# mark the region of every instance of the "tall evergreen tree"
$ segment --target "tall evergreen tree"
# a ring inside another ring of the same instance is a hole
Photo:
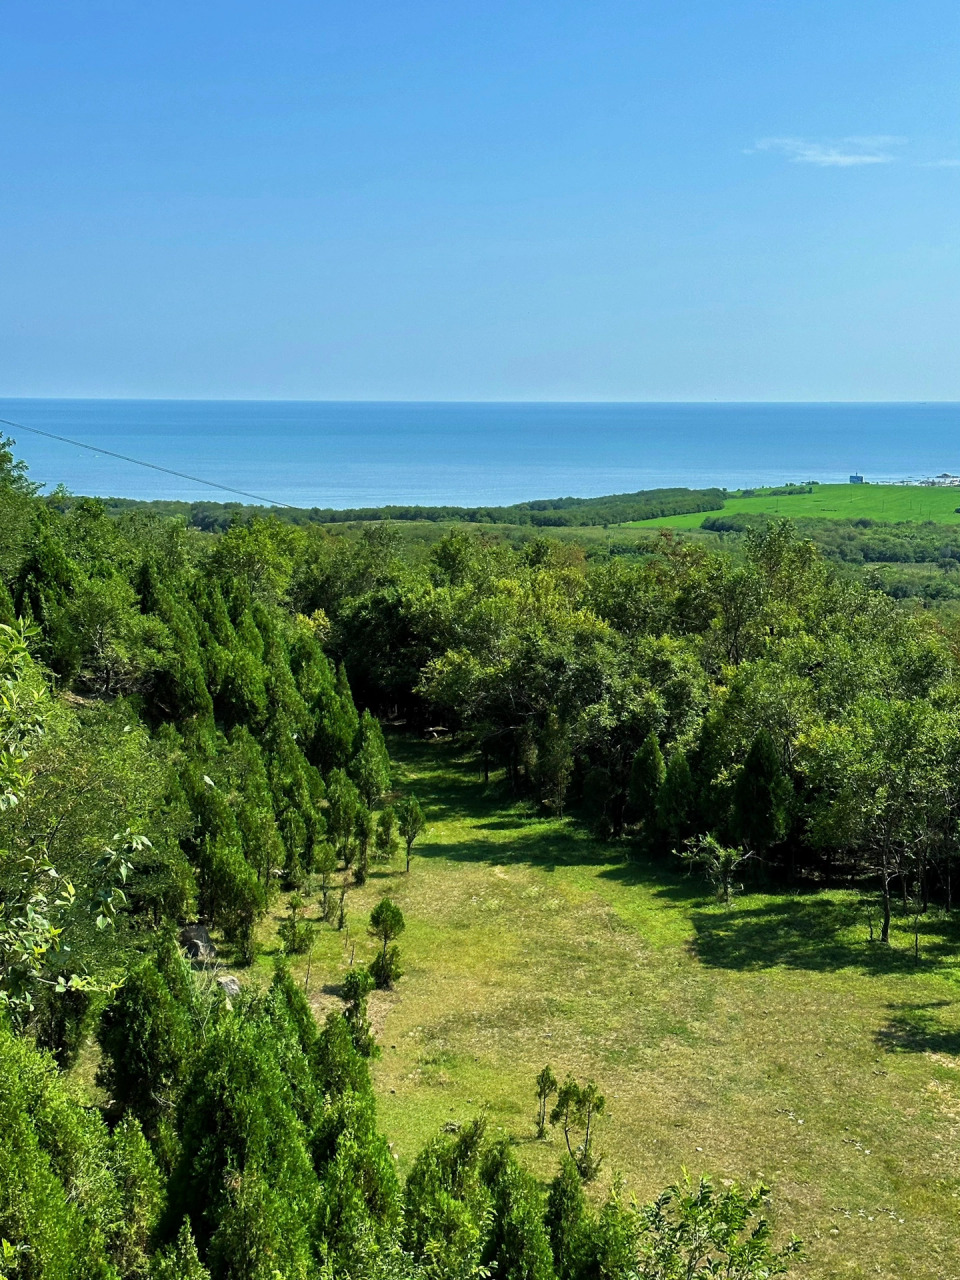
[[[657,736],[651,732],[638,749],[632,761],[628,794],[629,806],[634,816],[645,824],[655,824],[657,802],[666,777],[666,767]]]
[[[266,1018],[228,1017],[215,1026],[200,1057],[183,1100],[181,1124],[182,1153],[170,1184],[170,1203],[163,1230],[169,1240],[176,1236],[187,1213],[214,1280],[270,1274],[247,1268],[268,1258],[282,1275],[301,1276],[310,1259],[310,1235],[320,1193],[308,1151],[308,1135],[297,1114],[290,1085],[278,1063],[276,1031]]]
[[[132,1112],[149,1136],[156,1137],[165,1118],[170,1119],[189,1074],[197,1047],[196,1006],[197,996],[189,973],[172,936],[163,936],[156,952],[132,971],[102,1013],[97,1037],[104,1055],[99,1078],[120,1113]]]
[[[356,784],[364,803],[370,808],[375,808],[390,787],[390,763],[381,728],[369,711],[365,710],[360,719],[354,746],[354,757],[350,767],[350,774]]]
[[[574,1160],[568,1155],[563,1155],[558,1173],[550,1185],[545,1216],[545,1224],[549,1233],[557,1280],[586,1280],[587,1238],[591,1214],[583,1189],[583,1184]]]
[[[762,729],[757,733],[734,785],[731,810],[731,829],[735,840],[751,850],[762,852],[783,839],[789,827],[793,787],[782,766],[779,753],[769,731]]]
[[[671,847],[676,847],[690,834],[694,817],[695,805],[695,793],[692,775],[685,751],[677,750],[672,755],[667,766],[663,783],[658,792],[656,806],[656,818],[658,830]]]

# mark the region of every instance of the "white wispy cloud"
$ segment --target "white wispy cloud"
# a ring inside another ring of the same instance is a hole
[[[851,136],[832,141],[814,141],[796,137],[776,137],[759,139],[751,148],[747,149],[747,154],[763,151],[776,152],[784,156],[792,163],[813,165],[821,167],[851,167],[893,163],[897,158],[893,149],[903,145],[906,139],[885,135],[869,136]]]

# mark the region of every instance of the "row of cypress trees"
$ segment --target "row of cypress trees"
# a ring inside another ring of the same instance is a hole
[[[0,599],[0,622],[21,618],[38,629],[36,651],[61,684],[98,697],[123,696],[162,744],[170,762],[170,785],[163,809],[181,814],[182,892],[172,914],[186,914],[194,901],[202,917],[222,930],[244,959],[251,958],[254,929],[278,883],[295,886],[331,858],[332,844],[343,843],[327,793],[332,777],[335,792],[347,789],[355,809],[376,807],[390,783],[389,761],[378,721],[367,711],[358,715],[344,670],[329,662],[310,620],[293,617],[258,587],[256,574],[232,574],[213,554],[200,557],[156,542],[156,529],[117,529],[97,504],[85,502],[63,517],[42,506],[35,511],[24,555]]]

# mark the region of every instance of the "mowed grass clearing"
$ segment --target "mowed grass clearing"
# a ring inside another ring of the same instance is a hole
[[[766,1179],[774,1185],[777,1232],[795,1231],[807,1241],[809,1261],[800,1273],[815,1278],[884,1276],[955,1280],[960,1276],[960,970],[957,929],[941,919],[921,924],[921,964],[912,961],[912,935],[898,930],[891,953],[868,942],[866,921],[855,895],[839,892],[799,896],[748,895],[724,909],[695,881],[622,859],[623,849],[596,843],[570,822],[534,819],[456,757],[455,748],[399,739],[391,743],[399,785],[416,793],[427,810],[431,830],[415,852],[411,873],[377,868],[365,888],[348,892],[348,930],[323,929],[311,963],[310,997],[319,1015],[339,1006],[338,985],[352,955],[359,964],[374,952],[363,926],[371,908],[386,892],[404,909],[407,927],[400,941],[405,973],[394,992],[373,994],[370,1010],[384,1051],[373,1067],[383,1126],[404,1173],[419,1149],[448,1121],[465,1121],[486,1105],[491,1125],[516,1139],[521,1159],[545,1181],[553,1176],[563,1139],[533,1140],[534,1075],[549,1060],[557,1074],[596,1078],[608,1101],[600,1140],[606,1156],[598,1194],[619,1170],[629,1191],[644,1199],[688,1169],[726,1179]],[[281,907],[263,935],[267,953]],[[266,978],[270,955],[263,955],[257,977]]]
[[[865,518],[891,522],[915,522],[932,521],[945,524],[960,524],[960,487],[932,487],[912,485],[852,484],[823,484],[814,486],[812,492],[783,496],[759,494],[751,497],[728,496],[721,511],[707,513],[699,512],[630,523],[621,527],[644,529],[665,527],[685,529],[699,528],[706,517],[719,515],[746,514],[766,514],[795,518],[847,519]]]

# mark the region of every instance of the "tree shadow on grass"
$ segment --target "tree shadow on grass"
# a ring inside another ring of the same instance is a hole
[[[599,874],[601,878],[614,881],[626,888],[641,887],[651,890],[657,898],[692,908],[714,901],[712,894],[705,890],[703,882],[695,878],[673,872],[661,860],[643,856],[628,858],[612,864],[609,856],[602,860],[609,864]]]
[[[501,824],[494,829],[513,832],[511,839],[496,841],[486,838],[466,839],[419,844],[414,849],[414,858],[440,858],[452,861],[506,865],[519,862],[550,871],[559,865],[593,865],[604,866],[610,862],[611,852],[584,837],[573,828],[560,828],[548,821],[539,824],[529,819],[525,822]]]
[[[436,743],[426,742],[407,736],[391,735],[388,739],[388,748],[397,774],[395,782],[399,791],[414,793],[428,812],[428,821],[470,820],[478,825],[483,819],[509,821],[515,809],[518,822],[529,815],[529,804],[514,792],[500,772],[492,772],[489,783],[484,781],[473,754],[457,741]]]
[[[691,916],[695,931],[694,951],[703,964],[714,967],[745,970],[781,967],[817,971],[857,968],[874,974],[930,971],[937,966],[936,956],[926,954],[917,963],[911,951],[868,941],[864,909],[855,901],[837,901],[817,893],[804,896],[781,898],[757,906],[739,907],[735,904],[726,910],[694,911]]]
[[[531,813],[516,813],[518,814],[483,820],[477,820],[472,824],[477,830],[522,831],[536,817]]]
[[[888,1005],[890,1016],[887,1024],[876,1033],[875,1042],[889,1052],[907,1052],[911,1053],[932,1052],[955,1056],[960,1055],[960,1029],[956,1026],[944,1026],[939,1011],[953,1006],[951,1001],[933,1001],[919,1004],[905,1003]]]

